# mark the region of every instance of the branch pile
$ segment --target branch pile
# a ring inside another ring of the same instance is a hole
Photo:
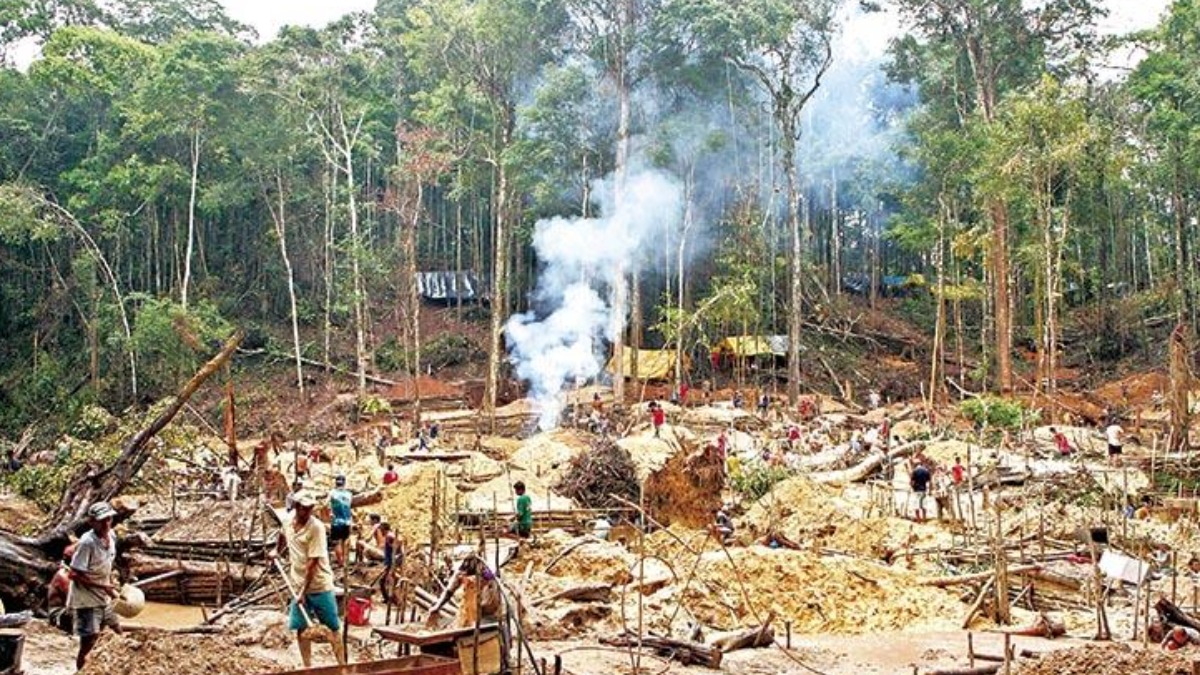
[[[560,480],[554,487],[555,492],[571,499],[583,508],[598,509],[618,508],[625,506],[613,497],[621,497],[635,504],[639,499],[639,482],[637,476],[637,468],[629,452],[621,448],[609,439],[597,439],[589,451],[579,453],[572,457]]]

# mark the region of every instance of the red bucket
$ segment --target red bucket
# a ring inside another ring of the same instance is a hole
[[[348,599],[347,614],[347,620],[350,625],[357,626],[368,626],[370,621],[370,616],[372,608],[372,602],[370,597],[352,597]]]

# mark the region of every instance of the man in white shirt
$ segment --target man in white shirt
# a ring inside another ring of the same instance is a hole
[[[75,550],[70,563],[70,585],[66,604],[73,612],[75,633],[81,638],[76,663],[77,670],[82,670],[88,655],[97,642],[103,627],[107,626],[120,633],[120,626],[113,607],[113,601],[118,595],[117,587],[112,581],[113,564],[116,557],[116,538],[112,531],[112,520],[117,512],[106,502],[97,502],[87,509],[92,529],[83,535],[75,546]]]
[[[1122,444],[1123,428],[1114,421],[1107,427],[1105,431],[1108,447],[1108,457],[1111,463],[1117,463],[1123,451]]]

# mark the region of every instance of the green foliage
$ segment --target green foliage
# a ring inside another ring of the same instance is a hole
[[[768,494],[775,485],[787,479],[793,474],[785,468],[768,466],[764,464],[756,464],[748,467],[744,465],[730,476],[730,484],[731,488],[749,502],[755,501]]]
[[[377,396],[366,395],[359,398],[359,411],[361,415],[368,417],[378,415],[389,414],[393,411],[390,403],[386,398]]]
[[[172,300],[151,298],[130,298],[135,301],[142,301],[133,325],[133,340],[139,363],[143,364],[142,379],[144,389],[156,398],[171,393],[220,347],[233,331],[232,327],[216,310],[211,303],[203,301],[196,303],[185,313],[180,305]]]
[[[979,426],[985,425],[992,428],[1005,429],[1019,429],[1025,424],[1037,420],[1038,411],[1028,411],[1019,401],[989,396],[982,396],[968,399],[960,403],[960,410],[967,419]]]

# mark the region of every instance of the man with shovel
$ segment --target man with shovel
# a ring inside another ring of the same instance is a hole
[[[334,591],[334,579],[329,558],[325,524],[311,514],[318,500],[311,491],[303,490],[295,496],[293,518],[282,525],[277,543],[278,554],[288,553],[288,567],[282,571],[285,584],[293,598],[290,608],[289,628],[297,633],[297,642],[305,668],[311,667],[311,645],[314,640],[328,641],[332,646],[339,665],[346,662],[337,634],[340,629],[337,603]]]

